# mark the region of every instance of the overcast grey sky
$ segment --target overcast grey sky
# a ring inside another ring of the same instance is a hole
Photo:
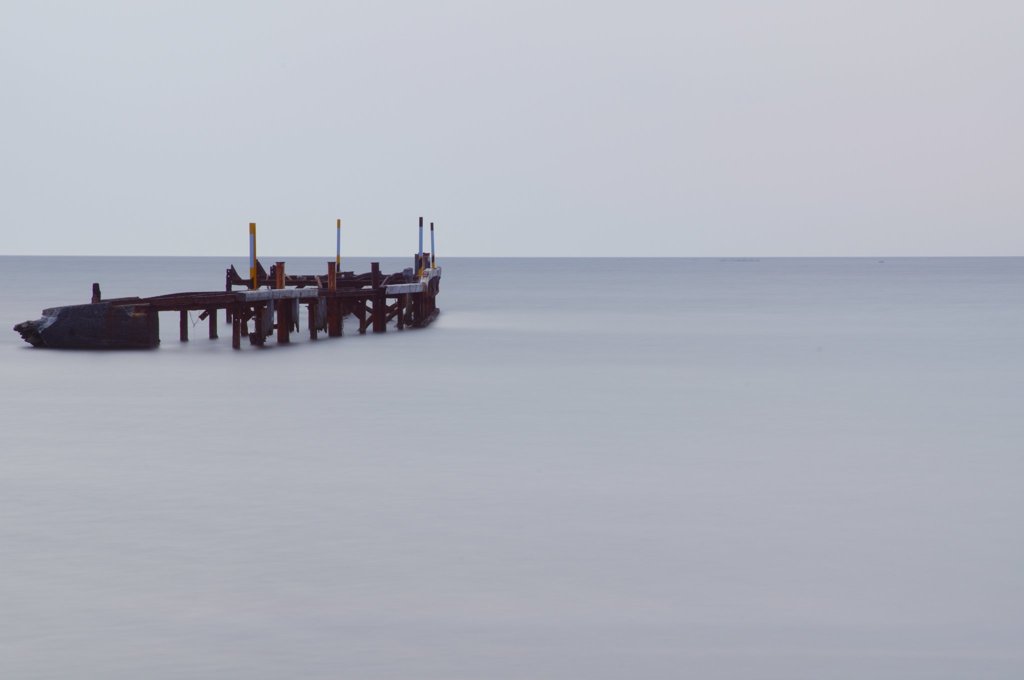
[[[440,255],[657,255],[688,256],[1024,254],[1024,6],[1023,2],[844,1],[559,3],[549,2],[3,2],[1,30],[0,254],[246,254],[248,221],[258,222],[262,253],[288,255],[332,254],[334,218],[343,217],[348,254],[404,255],[414,250],[416,216],[437,220]]]

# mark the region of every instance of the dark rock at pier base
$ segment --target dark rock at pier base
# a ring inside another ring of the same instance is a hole
[[[46,309],[40,319],[22,322],[13,327],[24,340],[35,347],[78,349],[120,349],[153,348],[159,344],[159,327],[158,314],[147,304],[116,304],[109,301],[91,304],[66,306]]]

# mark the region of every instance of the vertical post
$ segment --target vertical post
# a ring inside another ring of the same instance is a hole
[[[225,283],[225,292],[232,292],[231,268],[226,270]],[[226,322],[230,324],[233,318],[233,308],[229,305],[225,311]]]
[[[251,289],[255,291],[258,287],[257,267],[256,238],[256,223],[249,223],[250,245],[250,267]]]
[[[265,338],[263,328],[263,320],[266,312],[264,303],[257,302],[254,306],[254,333],[251,337],[255,340],[254,344],[261,346],[265,344]]]
[[[396,307],[397,311],[396,315],[397,321],[397,328],[400,330],[404,329],[405,324],[404,315],[405,317],[406,294],[399,294],[396,303]]]
[[[367,300],[364,298],[359,298],[355,300],[356,310],[356,315],[359,321],[359,334],[365,334],[366,330],[366,304]]]
[[[209,339],[217,339],[218,337],[217,321],[218,315],[218,310],[216,308],[208,310],[209,334]]]
[[[274,287],[277,289],[281,289],[285,288],[285,263],[280,261],[275,262],[275,282]]]
[[[100,287],[99,283],[92,283],[92,292],[91,303],[95,304],[101,302],[101,294]]]
[[[315,299],[311,299],[307,306],[307,320],[310,340],[317,340],[318,331],[317,326],[317,307],[318,301]]]
[[[184,342],[188,341],[188,310],[180,310],[179,315],[179,331],[180,341]]]
[[[387,329],[387,301],[384,291],[381,290],[375,294],[373,301],[372,320],[373,318],[373,333],[384,333]]]
[[[286,344],[290,341],[289,334],[291,323],[290,315],[291,308],[290,301],[280,297],[275,304],[277,315],[277,340],[278,344]],[[285,263],[281,261],[277,261],[274,268],[275,273],[274,289],[281,290],[285,288]]]
[[[430,224],[430,248],[431,268],[436,268],[435,245],[434,228],[434,224],[432,221]]]
[[[335,296],[337,289],[337,262],[328,262],[328,290],[327,295],[323,300],[327,307],[327,325],[328,337],[337,337],[341,335],[341,321],[338,300]]]
[[[422,275],[423,261],[423,217],[419,216],[419,244],[417,265],[416,272],[417,276]]]
[[[242,323],[241,319],[242,313],[240,308],[237,305],[232,311],[232,348],[238,351],[241,347],[241,327]]]
[[[340,260],[341,242],[341,221],[338,217],[336,224],[336,257],[335,264],[336,268],[340,271],[341,259]]]
[[[371,262],[371,284],[372,296],[370,299],[372,306],[371,315],[372,327],[374,333],[381,333],[386,331],[386,299],[384,295],[384,291],[379,288],[382,281],[379,262]]]
[[[291,301],[286,299],[277,300],[277,340],[278,344],[288,344],[290,340],[289,332],[292,326],[291,311]]]

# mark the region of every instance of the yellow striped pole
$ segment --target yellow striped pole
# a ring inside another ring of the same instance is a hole
[[[336,238],[336,260],[335,262],[337,270],[340,271],[340,267],[341,261],[340,257],[341,241],[340,228],[341,230],[341,221],[338,217],[336,227],[337,227]]]
[[[250,267],[251,287],[252,291],[258,288],[256,257],[256,223],[249,223],[250,255]]]

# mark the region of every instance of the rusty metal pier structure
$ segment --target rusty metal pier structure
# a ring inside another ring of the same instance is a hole
[[[241,277],[232,265],[226,270],[225,292],[178,293],[140,299],[131,305],[147,305],[152,312],[179,312],[179,340],[189,341],[189,312],[199,312],[199,319],[208,321],[208,332],[211,339],[218,338],[218,313],[223,310],[231,326],[232,348],[240,349],[244,337],[253,345],[262,346],[270,336],[276,336],[277,344],[289,344],[291,332],[300,332],[301,311],[304,306],[309,339],[316,340],[322,331],[329,337],[342,337],[344,316],[355,316],[358,334],[386,332],[389,321],[396,320],[398,329],[427,326],[438,315],[436,298],[440,288],[441,269],[434,267],[420,267],[420,274],[383,274],[378,262],[372,262],[370,273],[337,272],[336,262],[329,262],[325,275],[304,274],[288,275],[283,260],[272,265],[268,274],[259,277],[264,268],[258,264],[257,283]],[[235,291],[235,286],[243,286],[245,290]]]
[[[93,284],[91,304],[44,309],[43,318],[18,324],[14,329],[29,343],[38,347],[116,349],[156,347],[159,343],[159,314],[178,313],[179,340],[189,341],[190,314],[195,312],[208,323],[208,338],[218,339],[220,312],[231,327],[232,348],[241,350],[243,337],[256,346],[263,346],[272,335],[278,344],[289,344],[292,332],[300,332],[303,307],[310,340],[317,340],[321,332],[330,337],[342,337],[345,316],[355,317],[358,334],[386,332],[390,321],[395,321],[398,329],[425,327],[439,315],[436,299],[440,290],[441,268],[437,266],[434,252],[423,252],[422,240],[423,226],[420,218],[420,250],[414,255],[414,266],[397,273],[383,274],[378,262],[372,262],[369,273],[340,272],[340,219],[337,255],[322,274],[287,274],[284,260],[273,263],[268,273],[255,256],[255,225],[251,223],[250,276],[244,279],[233,265],[226,270],[224,291],[187,292],[145,297],[102,299],[99,284]],[[433,250],[433,227],[431,223],[431,246]]]

